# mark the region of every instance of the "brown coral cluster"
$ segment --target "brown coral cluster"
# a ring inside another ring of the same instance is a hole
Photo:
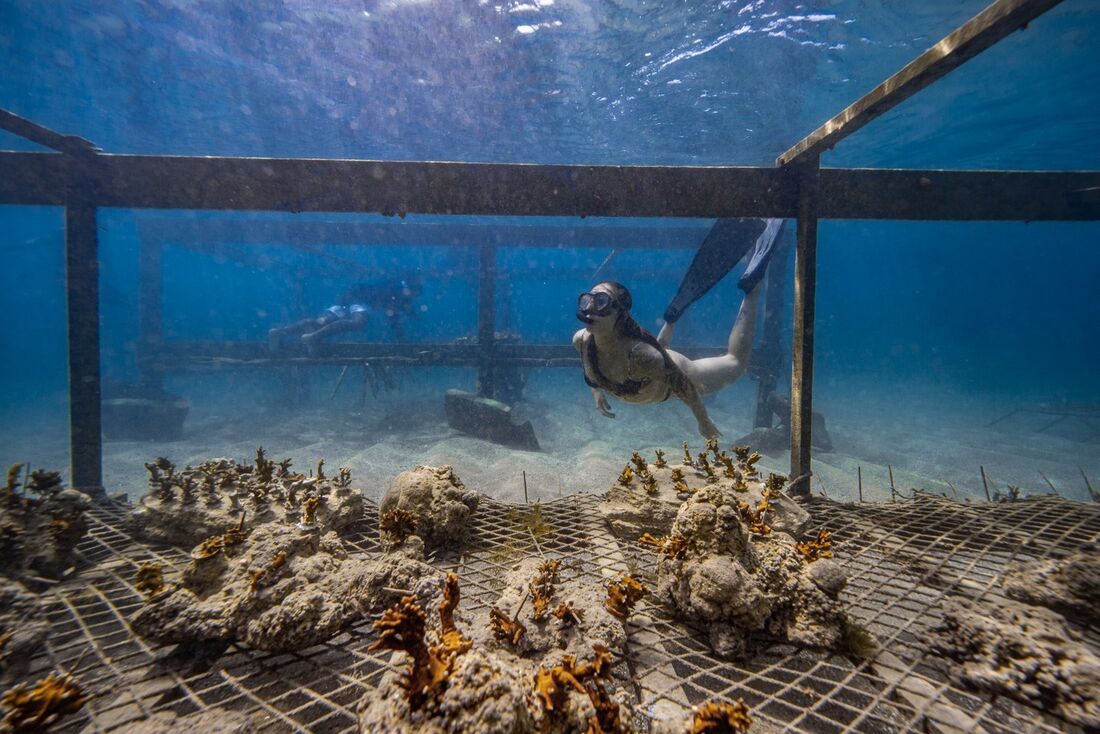
[[[223,534],[210,537],[197,546],[191,553],[192,559],[201,560],[213,557],[227,548],[241,543],[246,539],[247,533],[244,528],[245,513],[241,513],[238,525]]]
[[[135,587],[137,591],[147,598],[151,598],[155,596],[165,589],[163,581],[162,569],[161,564],[154,562],[145,562],[140,565],[135,577]]]
[[[744,502],[738,502],[738,508],[742,520],[753,534],[762,535],[769,535],[772,531],[772,527],[765,521],[765,516],[771,509],[768,493],[765,491],[764,497],[754,510],[749,504]]]
[[[385,535],[388,542],[395,546],[403,544],[405,540],[416,532],[417,522],[416,516],[412,513],[401,509],[394,509],[383,514],[380,520],[379,530]]]
[[[588,734],[626,734],[622,723],[618,704],[612,700],[601,682],[611,678],[611,651],[603,645],[594,645],[594,658],[589,662],[577,663],[574,655],[564,655],[561,664],[550,668],[539,668],[534,679],[537,696],[545,711],[558,714],[565,706],[570,690],[588,695],[595,711],[588,723]]]
[[[370,650],[392,650],[406,653],[412,658],[400,684],[405,693],[411,710],[419,710],[439,698],[453,672],[456,658],[470,649],[472,643],[459,632],[454,623],[454,613],[460,598],[457,576],[452,573],[447,577],[439,610],[441,627],[438,644],[429,645],[427,641],[426,613],[413,596],[405,596],[397,606],[389,608],[373,626],[380,634],[379,639],[370,646]]]
[[[608,596],[604,604],[605,608],[615,616],[624,620],[632,614],[634,606],[638,601],[646,595],[647,591],[643,584],[631,576],[624,573],[617,579],[608,584]]]
[[[747,732],[752,722],[748,708],[743,699],[739,699],[735,704],[723,703],[707,703],[698,709],[693,718],[690,734],[743,734]]]
[[[833,558],[831,547],[831,533],[822,527],[818,532],[814,540],[796,543],[795,550],[804,557],[807,562],[812,562],[820,558]]]
[[[31,687],[21,684],[5,692],[0,701],[8,710],[0,724],[0,731],[4,734],[28,734],[47,731],[51,726],[64,717],[80,710],[90,698],[69,673],[61,677],[51,672],[46,678],[40,680]]]
[[[508,643],[513,646],[518,645],[519,641],[526,632],[526,628],[518,619],[509,617],[503,611],[493,606],[490,610],[490,626],[494,635],[499,641]]]
[[[638,539],[639,544],[652,548],[658,554],[671,558],[681,559],[686,555],[689,545],[688,539],[678,535],[671,535],[658,538],[647,532]]]
[[[538,621],[543,619],[550,608],[554,587],[558,580],[561,564],[561,560],[547,560],[539,566],[539,575],[528,585],[533,601],[533,620]]]

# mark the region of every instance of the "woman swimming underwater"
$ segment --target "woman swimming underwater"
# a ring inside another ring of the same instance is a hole
[[[730,242],[731,228],[704,241],[673,303],[666,312],[666,321],[657,338],[649,333],[631,316],[632,298],[627,288],[613,281],[605,281],[579,296],[577,316],[586,326],[574,334],[573,343],[582,358],[585,382],[590,386],[597,409],[606,417],[614,418],[604,392],[631,403],[657,403],[674,396],[687,404],[696,418],[701,436],[712,438],[722,435],[709,417],[700,396],[717,391],[741,377],[747,368],[752,346],[761,285],[773,245],[780,228],[781,220],[725,220],[736,224],[739,242]],[[714,285],[714,262],[707,262],[708,255],[717,255],[727,262],[717,278],[725,275],[750,248],[749,264],[738,282],[745,294],[728,338],[727,354],[693,360],[668,348],[677,318],[687,306]],[[709,283],[701,288],[692,286],[692,272],[709,273]],[[755,222],[764,228],[745,229],[745,222]],[[758,234],[745,242],[747,233]],[[715,231],[725,223],[720,220]]]

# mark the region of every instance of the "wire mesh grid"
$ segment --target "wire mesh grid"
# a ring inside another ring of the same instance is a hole
[[[886,504],[840,504],[817,497],[808,504],[815,525],[833,531],[835,558],[848,569],[849,582],[841,597],[855,620],[873,634],[881,649],[868,661],[798,648],[775,640],[753,639],[751,658],[731,663],[712,654],[703,628],[675,620],[667,609],[643,601],[629,622],[625,662],[642,709],[653,719],[680,718],[705,701],[745,699],[760,729],[818,732],[1074,732],[1065,722],[1003,697],[971,692],[951,683],[946,666],[927,647],[930,630],[942,620],[942,604],[950,596],[995,600],[1000,576],[1010,561],[1064,555],[1100,537],[1100,508],[1051,497],[973,506],[922,493],[906,501]],[[76,670],[81,683],[94,697],[79,715],[63,722],[65,731],[111,732],[160,712],[182,715],[214,709],[248,714],[261,731],[351,732],[356,730],[355,708],[399,657],[367,651],[375,637],[367,620],[329,641],[295,653],[273,655],[237,645],[157,647],[132,634],[127,621],[144,602],[133,583],[139,564],[156,560],[167,569],[181,569],[190,557],[178,548],[145,546],[127,533],[126,507],[107,505],[91,511],[89,532],[78,548],[82,561],[79,574],[43,595],[51,630],[44,653],[32,661],[28,681],[55,669]],[[599,582],[627,570],[646,578],[655,563],[651,555],[610,535],[598,512],[599,496],[581,494],[534,506],[515,506],[484,499],[471,525],[469,541],[460,551],[431,559],[436,566],[459,573],[467,614],[494,604],[507,571],[520,559],[538,553],[563,560],[563,574]],[[377,507],[369,503],[364,517],[344,537],[354,553],[378,550]],[[1098,630],[1085,630],[1091,648],[1100,649]]]

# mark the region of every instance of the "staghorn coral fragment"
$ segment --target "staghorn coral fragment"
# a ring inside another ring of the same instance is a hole
[[[815,540],[796,543],[795,550],[804,557],[807,563],[812,562],[820,558],[833,558],[831,547],[831,533],[827,530],[823,528],[819,530]]]
[[[654,494],[658,488],[656,479],[652,475],[647,473],[642,482],[643,489],[650,494]]]
[[[629,486],[633,480],[634,472],[629,464],[624,467],[624,469],[616,481],[622,486]]]
[[[639,474],[645,474],[648,470],[648,465],[646,460],[641,455],[639,452],[635,451],[632,454],[631,461]]]
[[[560,560],[548,560],[539,565],[539,574],[528,586],[533,602],[533,608],[532,620],[541,621],[549,610],[552,600],[553,588],[558,579],[561,564]]]
[[[447,575],[444,586],[443,597],[439,605],[440,627],[440,643],[437,649],[437,654],[444,659],[452,659],[472,648],[472,641],[460,633],[454,622],[454,611],[460,602],[460,592],[457,575],[452,572]]]
[[[574,608],[571,602],[562,601],[550,614],[560,621],[563,626],[578,624],[582,621],[583,610],[578,610]]]
[[[411,709],[418,710],[423,707],[438,686],[447,679],[449,663],[432,654],[425,640],[426,630],[426,614],[413,596],[405,596],[397,605],[386,610],[381,618],[374,623],[374,629],[380,633],[378,639],[368,649],[372,651],[389,650],[404,652],[411,657],[409,666],[402,678],[400,685],[405,692]]]
[[[603,645],[597,644],[593,646],[594,656],[591,662],[577,664],[575,656],[570,654],[563,655],[561,664],[548,668],[540,668],[535,674],[536,693],[545,710],[550,712],[559,711],[563,708],[569,688],[581,693],[586,692],[585,682],[610,679],[612,659],[610,649]]]
[[[380,520],[380,531],[387,536],[387,540],[394,546],[401,546],[406,539],[415,533],[417,528],[417,519],[413,513],[399,509],[395,509],[383,514]]]
[[[748,707],[741,698],[735,704],[723,703],[708,703],[697,709],[694,715],[689,734],[743,734],[749,730],[752,720],[748,712]]]
[[[624,572],[619,578],[609,583],[607,590],[608,596],[604,604],[605,608],[615,616],[621,619],[626,619],[633,611],[634,604],[646,595],[647,591],[643,584]]]
[[[490,608],[490,626],[494,635],[499,641],[509,643],[513,646],[517,645],[526,631],[525,626],[517,620],[509,617],[496,607]]]
[[[787,477],[783,475],[773,473],[769,473],[768,477],[765,483],[765,489],[768,494],[776,494],[782,491],[787,481]]]
[[[316,511],[321,499],[317,497],[308,497],[302,504],[304,512],[303,524],[307,526],[312,526],[316,524]]]
[[[683,444],[684,455],[682,461],[683,465],[688,466],[694,466],[694,461],[691,455],[688,442],[685,441]]]
[[[145,562],[140,565],[136,574],[135,581],[135,587],[137,591],[147,598],[151,598],[155,596],[165,589],[163,581],[162,569],[161,564],[154,562]]]
[[[658,468],[663,468],[667,466],[667,463],[664,457],[665,456],[664,451],[660,449],[655,449],[656,459],[654,466]]]
[[[761,501],[755,510],[752,510],[748,504],[740,501],[737,503],[739,512],[742,519],[752,533],[760,535],[769,535],[772,531],[771,526],[765,522],[764,515],[771,510],[770,504],[768,498],[765,493],[765,497]]]
[[[47,731],[51,726],[66,716],[78,712],[90,698],[73,678],[71,674],[60,676],[52,672],[29,689],[25,684],[18,685],[4,693],[0,701],[8,710],[0,724],[0,732],[15,734],[28,734]]]
[[[611,699],[603,685],[596,681],[589,681],[584,685],[595,711],[594,715],[590,719],[587,734],[627,734],[628,730],[624,727],[621,718],[618,704]]]
[[[682,469],[678,468],[673,468],[671,471],[671,478],[674,482],[678,482],[683,481],[685,477]]]
[[[667,557],[681,559],[685,556],[688,548],[688,539],[678,535],[672,535],[658,538],[647,532],[637,539],[640,544],[651,548],[656,552]]]

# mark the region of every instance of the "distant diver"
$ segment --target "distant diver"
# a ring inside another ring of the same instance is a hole
[[[783,221],[779,219],[719,219],[700,246],[678,290],[664,314],[665,324],[656,338],[646,330],[631,316],[632,298],[627,288],[613,281],[605,281],[579,296],[577,316],[586,326],[574,334],[573,343],[582,358],[585,382],[590,386],[597,409],[606,417],[615,418],[604,392],[631,403],[656,403],[675,397],[686,403],[695,415],[700,433],[709,439],[721,435],[703,405],[700,396],[717,391],[740,378],[746,371],[752,347],[761,284]],[[714,286],[744,257],[748,263],[737,284],[745,293],[731,331],[726,355],[692,360],[668,348],[676,323],[687,308]]]
[[[419,316],[413,305],[422,288],[419,278],[412,276],[398,280],[382,280],[357,283],[340,296],[335,303],[316,317],[303,319],[288,325],[270,329],[268,333],[270,351],[277,351],[286,337],[298,336],[309,352],[313,353],[322,341],[337,334],[361,331],[366,327],[370,313],[381,313],[387,317],[393,336],[400,342],[403,338],[402,318]]]

